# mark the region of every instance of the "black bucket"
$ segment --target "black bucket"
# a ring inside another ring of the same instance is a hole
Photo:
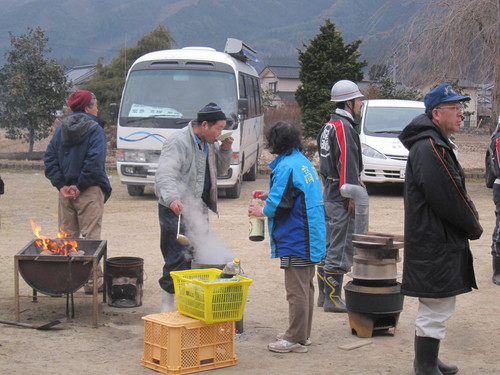
[[[142,305],[143,289],[143,279],[144,269],[143,271],[144,259],[137,257],[114,257],[106,260],[106,287],[108,295],[108,305],[115,307],[136,307]]]

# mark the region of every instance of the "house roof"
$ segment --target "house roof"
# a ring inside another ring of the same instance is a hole
[[[284,79],[298,79],[299,75],[299,67],[297,66],[287,66],[271,65],[267,65],[260,73],[259,75],[263,75],[262,74],[266,69],[273,73],[277,78]]]
[[[89,79],[96,73],[97,69],[96,65],[84,65],[82,66],[78,66],[68,69],[65,73],[68,80],[71,81],[73,87],[77,87],[85,82]]]

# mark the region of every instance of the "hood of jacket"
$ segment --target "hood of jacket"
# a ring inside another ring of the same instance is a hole
[[[422,139],[432,138],[436,144],[453,150],[453,148],[449,140],[437,125],[433,123],[431,119],[425,114],[421,114],[413,119],[402,131],[398,138],[407,149],[409,150],[414,143]]]
[[[78,144],[82,142],[82,141],[92,128],[99,125],[97,121],[87,114],[82,112],[78,112],[69,116],[64,119],[61,125],[61,139],[64,144],[69,145]]]

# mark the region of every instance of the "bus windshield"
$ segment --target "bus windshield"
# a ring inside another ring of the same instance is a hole
[[[220,106],[228,118],[232,118],[236,124],[237,108],[237,92],[235,75],[233,73],[201,70],[137,70],[130,73],[122,100],[120,112],[120,126],[152,128],[182,128],[191,120],[196,119],[197,112],[207,104],[213,102]],[[231,129],[231,120],[226,127]]]

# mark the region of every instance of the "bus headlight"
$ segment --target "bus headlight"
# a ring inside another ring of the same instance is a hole
[[[143,163],[147,162],[147,157],[146,152],[137,150],[118,150],[117,149],[116,154],[117,161],[122,162],[126,162]]]

